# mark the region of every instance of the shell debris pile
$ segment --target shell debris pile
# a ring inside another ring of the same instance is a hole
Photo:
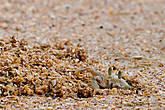
[[[92,88],[88,85],[88,83],[92,77],[88,72],[82,73],[81,76],[76,76],[76,72],[79,68],[92,66],[98,62],[92,58],[89,58],[87,51],[83,49],[80,45],[75,46],[69,41],[56,41],[53,45],[47,44],[43,44],[37,45],[30,47],[25,39],[19,40],[14,36],[7,40],[1,39],[0,44],[1,48],[0,59],[0,95],[2,96],[13,95],[17,96],[26,95],[35,95],[35,94],[39,95],[55,97],[81,97],[85,98],[90,97],[98,93]],[[135,89],[140,85],[137,81],[136,83],[128,77],[123,76],[124,80],[134,85]],[[107,92],[105,91],[99,91],[99,94],[109,94],[109,92],[115,93],[113,89]],[[131,91],[136,94],[136,91]],[[106,82],[101,82],[104,83]]]
[[[71,42],[67,41],[64,42],[60,41],[57,42],[52,46],[48,44],[44,44],[37,46],[30,47],[25,39],[19,40],[14,36],[13,36],[6,40],[2,39],[0,41],[0,50],[1,48],[0,55],[0,95],[2,96],[13,95],[17,96],[24,95],[35,95],[35,94],[47,96],[58,97],[68,97],[66,96],[75,97],[87,97],[92,96],[93,90],[86,85],[81,81],[76,79],[74,75],[74,71],[80,66],[87,66],[89,61],[88,56],[86,51],[79,46],[73,46]]]

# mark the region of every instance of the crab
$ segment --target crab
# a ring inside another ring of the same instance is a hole
[[[101,89],[112,89],[114,87],[125,89],[132,89],[132,88],[122,77],[122,73],[121,71],[117,71],[117,68],[113,66],[111,67],[109,67],[108,70],[108,74],[104,74],[93,69],[87,67],[87,68],[80,69],[75,72],[75,75],[79,76],[80,74],[81,73],[85,71],[87,71],[91,73],[92,75],[92,77],[87,85],[96,91],[99,91]]]

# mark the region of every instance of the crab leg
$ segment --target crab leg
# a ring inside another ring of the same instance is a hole
[[[91,88],[97,89],[101,87],[103,88],[107,88],[108,86],[108,81],[105,79],[107,79],[106,76],[105,76],[101,73],[94,70],[90,68],[85,68],[81,69],[75,72],[76,75],[79,76],[79,73],[87,70],[88,71],[93,75],[91,76],[93,76],[91,80],[91,84],[93,87]]]
[[[93,88],[95,90],[99,90],[100,88],[97,82],[93,77],[91,80],[91,85],[90,83],[91,88]]]
[[[88,71],[94,76],[100,76],[101,73],[96,71],[92,69],[87,67],[88,68],[79,69],[79,70],[75,72],[75,75],[79,76],[79,73],[84,71]]]

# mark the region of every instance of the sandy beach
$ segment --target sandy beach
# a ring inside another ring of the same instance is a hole
[[[97,110],[102,109],[113,110],[117,109],[132,110],[165,110],[165,5],[165,0],[80,0],[0,0],[0,109],[43,109],[54,110],[58,109],[81,110]],[[122,72],[122,78],[135,89],[131,90],[126,90],[119,88],[115,88],[109,89],[105,88],[101,89],[100,94],[95,94],[94,91],[87,83],[92,77],[90,73],[86,71],[81,73],[81,77],[75,75],[76,71],[83,68],[91,68],[103,74],[107,74],[108,68],[114,66]]]

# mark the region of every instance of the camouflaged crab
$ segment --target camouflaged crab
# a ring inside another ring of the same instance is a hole
[[[132,89],[132,87],[122,78],[122,74],[121,71],[117,71],[116,67],[112,66],[114,67],[110,67],[108,70],[108,74],[103,74],[99,72],[94,70],[95,69],[88,68],[84,68],[79,70],[75,72],[75,75],[79,76],[79,72],[80,73],[84,71],[87,71],[91,73],[92,75],[92,77],[89,82],[88,85],[89,86],[96,91],[99,91],[101,89],[112,88],[114,87],[126,89]],[[118,72],[118,74],[115,73]]]

